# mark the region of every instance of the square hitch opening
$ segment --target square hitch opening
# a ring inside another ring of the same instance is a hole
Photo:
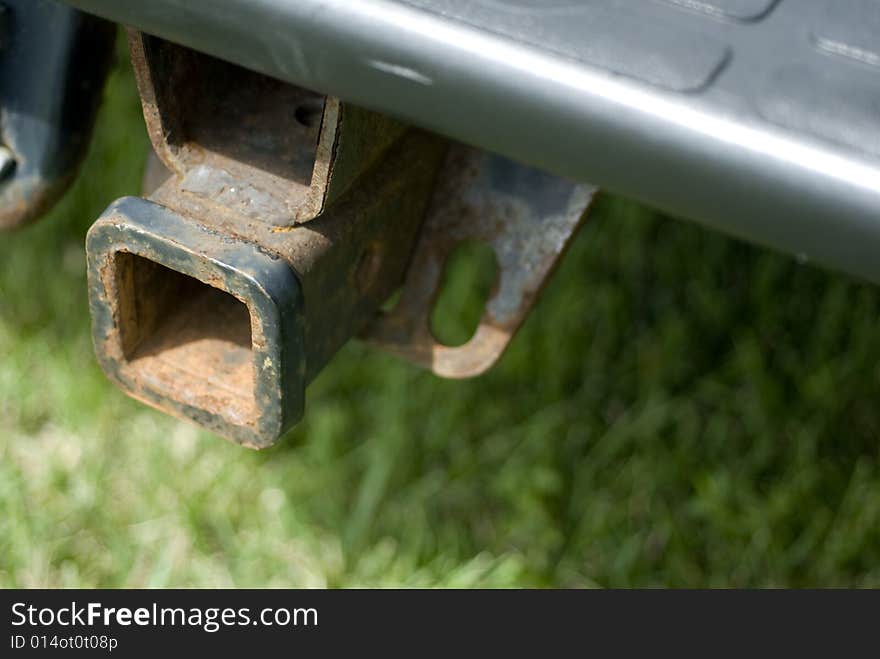
[[[227,292],[132,253],[116,252],[114,265],[117,296],[119,330],[123,356],[133,375],[165,395],[210,412],[236,426],[254,426],[259,418],[256,404],[250,312],[245,304]]]
[[[222,236],[184,219],[169,209],[141,199],[125,198],[115,203],[90,230],[88,238],[89,288],[93,320],[93,339],[102,369],[130,395],[172,414],[192,420],[255,449],[272,444],[301,417],[305,384],[301,296],[298,279],[285,261],[272,257],[253,244]]]

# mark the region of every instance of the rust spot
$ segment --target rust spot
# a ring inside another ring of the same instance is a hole
[[[156,153],[171,173],[145,200],[124,197],[113,204],[90,230],[88,254],[94,341],[102,368],[130,395],[249,446],[268,446],[302,416],[305,387],[343,344],[369,323],[382,301],[401,284],[447,144],[444,140],[348,105],[154,38],[132,33],[132,53],[149,131]]]
[[[237,426],[254,426],[259,418],[254,392],[254,372],[250,314],[246,305],[225,291],[130,253],[116,253],[115,261],[119,331],[123,355],[129,375],[139,388],[146,387],[187,405],[208,411]]]
[[[462,146],[450,150],[439,180],[397,303],[392,310],[379,316],[363,335],[367,341],[445,377],[456,378],[472,377],[483,373],[499,359],[519,327],[589,209],[596,192],[591,186],[571,182],[500,157]],[[493,248],[498,264],[498,278],[473,337],[461,346],[448,346],[438,342],[431,330],[431,315],[443,277],[446,260],[457,247],[468,241],[481,241]]]

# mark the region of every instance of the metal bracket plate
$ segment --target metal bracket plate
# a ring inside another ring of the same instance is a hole
[[[588,211],[598,191],[594,186],[575,183],[502,157],[461,146],[450,149],[397,304],[378,318],[368,329],[364,337],[367,342],[429,369],[442,377],[461,378],[476,376],[486,371],[498,360],[527,315],[539,293]],[[475,334],[466,344],[455,348],[441,344],[430,331],[430,316],[442,281],[446,259],[457,245],[469,240],[482,241],[491,246],[496,254],[499,275]]]

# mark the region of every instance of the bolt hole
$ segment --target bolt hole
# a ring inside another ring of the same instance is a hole
[[[324,98],[315,98],[305,101],[295,109],[294,116],[298,123],[307,128],[314,128],[319,125],[323,116],[324,108]]]
[[[447,257],[440,289],[436,297],[430,318],[431,331],[437,341],[452,348],[467,343],[475,334],[498,278],[498,265],[494,249],[484,241],[468,240],[459,244]]]

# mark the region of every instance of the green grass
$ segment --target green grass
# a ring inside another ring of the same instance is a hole
[[[121,63],[111,78],[91,153],[73,190],[53,213],[36,226],[0,237],[0,586],[816,586],[849,585],[880,586],[880,294],[876,289],[654,214],[630,202],[608,198],[599,206],[503,361],[485,377],[465,382],[444,381],[357,344],[347,345],[308,391],[307,417],[285,442],[263,453],[249,452],[129,400],[106,381],[93,360],[89,336],[83,248],[85,229],[115,197],[137,193],[147,141],[130,72]],[[449,285],[462,291],[468,284],[460,273]]]

